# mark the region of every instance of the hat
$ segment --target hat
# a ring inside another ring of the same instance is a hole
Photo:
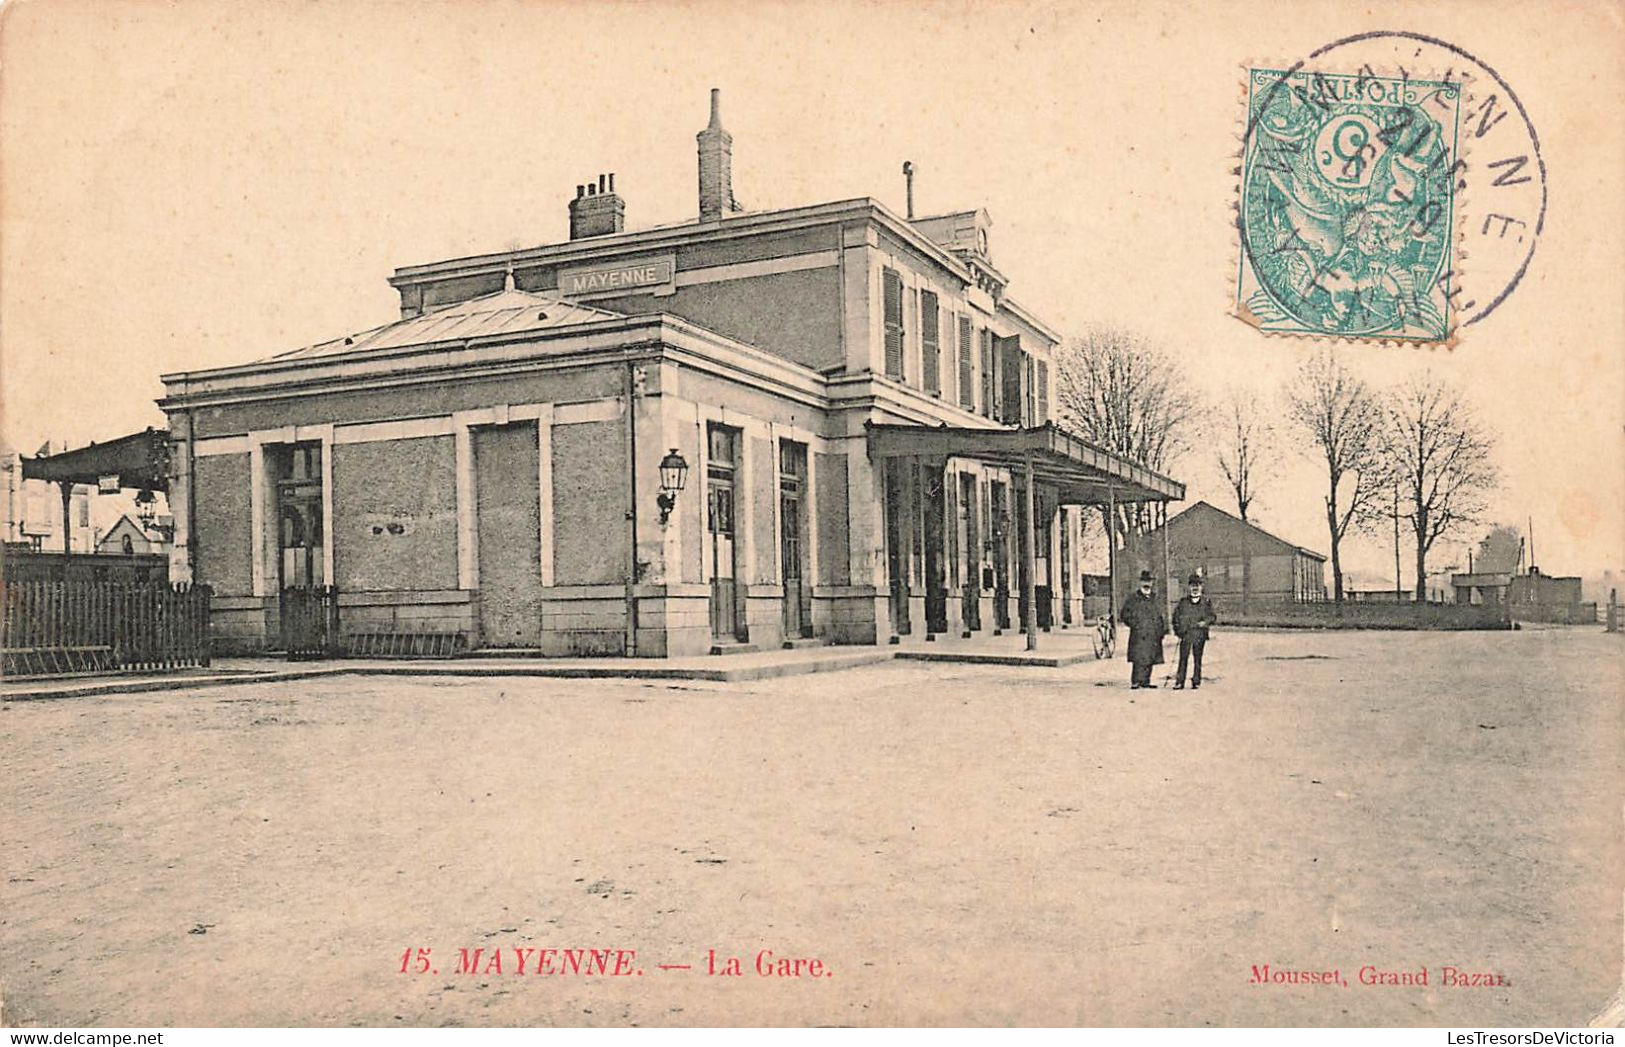
[[[1139,581],[1142,583],[1147,583],[1153,581],[1152,573],[1148,570],[1143,570],[1140,572]]]
[[[1203,585],[1203,578],[1198,572],[1192,572],[1187,579],[1187,585]]]

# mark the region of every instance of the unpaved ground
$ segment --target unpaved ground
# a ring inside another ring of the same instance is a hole
[[[1198,692],[1129,692],[1123,664],[1050,670],[912,664],[742,685],[523,680],[424,681],[351,678],[10,705],[0,712],[2,1024],[532,1024],[926,1023],[1563,1025],[1588,1022],[1620,984],[1624,645],[1593,630],[1503,634],[1224,634],[1210,648],[1211,684]],[[641,974],[615,978],[514,974],[514,948],[633,948]],[[1249,985],[1252,964],[1341,971],[1346,987]],[[825,962],[829,978],[763,979],[752,970],[759,949]],[[1430,973],[1427,987],[1361,987],[1356,972],[1363,965]],[[504,973],[455,974],[457,948],[504,949]],[[1510,986],[1445,988],[1442,966],[1499,973]],[[705,975],[706,950],[743,959],[744,978]],[[406,948],[428,947],[433,974],[398,974]]]

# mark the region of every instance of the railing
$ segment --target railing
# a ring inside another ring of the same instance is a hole
[[[6,675],[34,675],[74,671],[153,670],[210,665],[209,625],[210,587],[203,585],[69,580],[0,583],[0,643]]]

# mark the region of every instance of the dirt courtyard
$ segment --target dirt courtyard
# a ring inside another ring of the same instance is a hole
[[[1052,669],[902,663],[750,684],[360,677],[8,704],[1,713],[0,1025],[619,1025],[623,1024],[1572,1025],[1590,1022],[1621,985],[1625,645],[1593,628],[1488,634],[1221,633],[1209,647],[1209,683],[1199,691],[1129,691],[1123,662]],[[1412,984],[1361,984],[1366,968]]]

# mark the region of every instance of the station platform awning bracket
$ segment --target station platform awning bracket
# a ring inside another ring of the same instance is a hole
[[[1117,503],[1181,501],[1185,496],[1185,485],[1102,449],[1052,423],[1020,429],[878,424],[866,423],[870,458],[966,459],[1022,472],[1030,462],[1035,484],[1055,490],[1062,504],[1105,504],[1113,497]]]
[[[101,478],[117,476],[119,487],[167,492],[169,484],[169,431],[149,428],[144,431],[52,455],[22,458],[23,477],[61,484],[97,486]]]

